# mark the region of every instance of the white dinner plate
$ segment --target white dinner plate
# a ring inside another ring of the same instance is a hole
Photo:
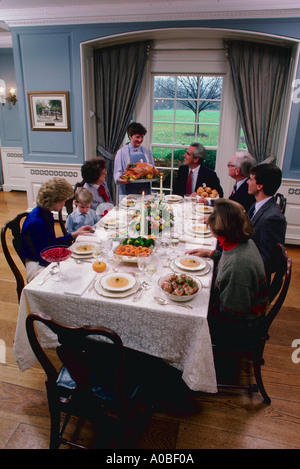
[[[109,298],[123,298],[131,295],[137,292],[138,289],[140,285],[138,281],[136,281],[135,285],[131,289],[124,291],[117,291],[117,292],[104,289],[101,285],[101,278],[100,278],[95,282],[94,287],[97,293],[102,296]]]
[[[169,203],[174,203],[179,202],[183,200],[183,197],[178,195],[167,195],[163,198]]]
[[[175,259],[175,264],[179,267],[184,270],[191,271],[198,271],[204,269],[206,265],[206,261],[205,261],[201,258],[197,256],[193,256],[188,254],[187,255],[181,256]],[[195,265],[190,264],[188,266],[183,264],[183,261],[186,260],[186,259],[192,263],[195,263]]]
[[[120,203],[121,206],[128,208],[134,207],[137,201],[137,198],[133,197],[126,197],[122,199]]]
[[[211,233],[209,229],[207,228],[206,224],[194,222],[194,223],[191,224],[189,228],[193,233],[202,235],[206,235]]]
[[[209,214],[213,212],[213,207],[201,204],[197,204],[196,207],[196,213],[204,215]]]
[[[83,242],[75,244],[74,243],[73,251],[75,254],[80,255],[86,256],[87,255],[91,255],[95,246],[97,246],[97,243],[89,242]]]
[[[117,273],[113,273],[102,276],[100,280],[101,280],[101,286],[106,290],[114,292],[123,292],[131,289],[135,286],[136,282],[136,278],[132,275],[127,273],[119,272]],[[110,283],[114,281],[115,280],[114,284]],[[123,281],[127,282],[124,285]],[[120,283],[120,285],[118,285],[118,280]]]
[[[212,237],[210,230],[208,233],[197,233],[193,232],[188,226],[184,228],[185,233],[189,235],[194,237],[205,238]]]
[[[204,268],[200,270],[196,271],[193,271],[193,276],[201,276],[205,275],[210,272],[211,268],[210,264],[207,261],[206,264]],[[186,273],[187,271],[177,266],[174,259],[170,262],[170,267],[174,272],[179,273]]]

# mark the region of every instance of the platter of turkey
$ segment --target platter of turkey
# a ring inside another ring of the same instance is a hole
[[[136,163],[132,163],[128,165],[121,178],[122,179],[131,182],[149,182],[154,179],[159,173],[157,169],[153,166],[147,163],[141,162]]]

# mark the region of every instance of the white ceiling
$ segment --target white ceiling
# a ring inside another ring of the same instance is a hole
[[[9,28],[15,26],[23,26],[65,24],[84,24],[89,23],[153,21],[190,19],[253,18],[300,17],[300,0],[248,0],[148,0],[86,0],[86,2],[78,0],[0,0],[0,47],[6,47],[5,42],[10,37]]]

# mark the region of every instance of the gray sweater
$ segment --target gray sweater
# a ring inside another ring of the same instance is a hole
[[[212,295],[211,314],[216,315],[217,319],[237,323],[244,323],[256,319],[265,313],[268,303],[268,291],[263,261],[259,252],[256,246],[252,240],[247,240],[233,249],[223,252],[219,262],[216,280]]]

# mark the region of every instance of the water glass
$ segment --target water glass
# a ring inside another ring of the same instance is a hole
[[[139,270],[144,274],[146,273],[147,265],[151,264],[150,263],[150,256],[145,256],[145,254],[141,253],[140,252],[137,256],[138,266]]]
[[[93,249],[92,254],[94,258],[98,259],[102,253],[102,247],[100,242],[99,244],[95,245],[95,247]]]

